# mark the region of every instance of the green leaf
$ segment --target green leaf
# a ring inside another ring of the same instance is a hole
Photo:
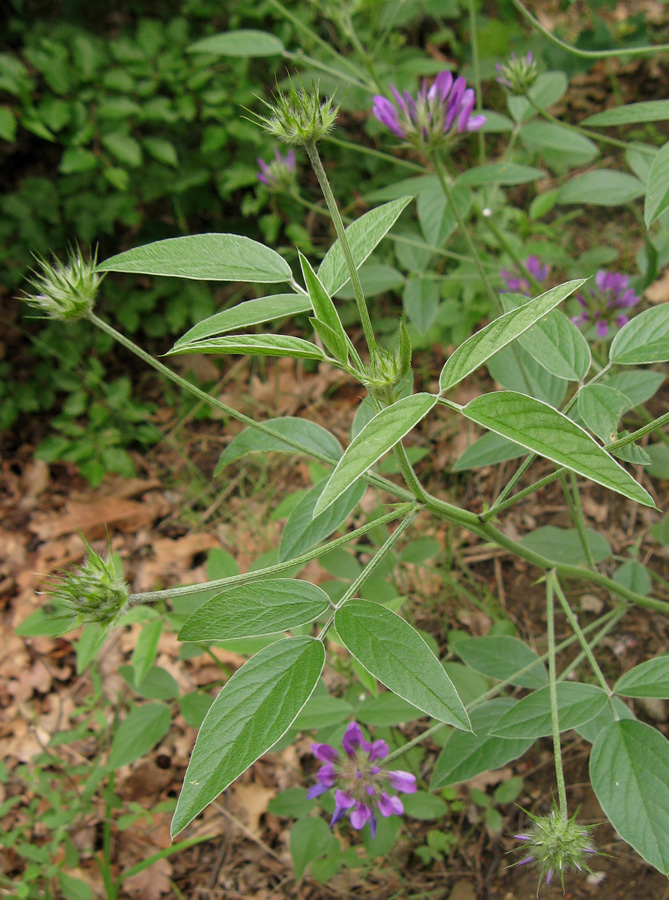
[[[635,717],[633,713],[625,703],[618,697],[613,697],[611,702],[606,705],[599,714],[588,722],[574,729],[579,736],[593,745],[602,730],[614,721],[621,719],[634,719]]]
[[[181,641],[227,640],[281,632],[310,622],[322,615],[330,607],[328,595],[321,589],[307,582],[288,578],[277,578],[228,588],[201,606],[185,623],[178,636]]]
[[[501,717],[492,730],[496,737],[508,739],[534,739],[550,735],[552,731],[552,724],[550,702],[550,687],[546,686],[525,697]],[[556,687],[558,703],[560,731],[571,730],[589,721],[599,714],[608,702],[607,694],[600,688],[594,685],[566,682],[559,682]]]
[[[518,393],[505,391],[478,396],[461,410],[463,415],[481,425],[560,465],[568,468],[634,501],[653,508],[655,504],[650,496],[586,431],[557,410],[542,402]]]
[[[111,747],[108,765],[111,770],[115,770],[123,766],[128,765],[147,753],[153,746],[165,736],[169,729],[171,720],[169,707],[161,703],[151,703],[134,707],[116,730]]]
[[[603,127],[669,120],[669,100],[639,102],[613,108],[592,115],[580,123],[585,126],[598,126]]]
[[[476,186],[490,184],[515,185],[535,181],[546,176],[546,171],[533,167],[510,162],[503,162],[477,166],[468,169],[457,178],[456,186]]]
[[[530,88],[529,95],[537,106],[541,109],[545,109],[558,102],[567,90],[568,84],[566,75],[561,72],[547,72],[540,75],[534,85]],[[517,123],[525,121],[537,115],[537,111],[529,100],[520,96],[508,96],[507,105],[511,114]]]
[[[425,334],[433,322],[439,305],[439,288],[434,280],[412,275],[406,282],[403,294],[403,307],[411,323],[421,334]]]
[[[132,654],[131,661],[135,683],[140,684],[154,663],[159,639],[162,632],[162,619],[156,618],[143,625]]]
[[[458,225],[457,219],[448,199],[437,183],[432,190],[427,191],[423,190],[418,194],[417,209],[418,219],[425,239],[430,245],[438,247],[448,239]],[[472,195],[468,188],[459,183],[452,188],[453,199],[462,219],[466,220],[472,201]]]
[[[273,34],[259,30],[243,29],[209,36],[195,42],[187,47],[187,52],[209,54],[214,56],[235,57],[264,57],[280,55],[284,54],[284,46],[281,40]]]
[[[351,653],[366,670],[393,692],[431,717],[468,731],[471,727],[467,713],[450,679],[421,636],[401,617],[385,607],[371,601],[351,600],[344,604],[335,614],[335,625],[340,638]]]
[[[210,233],[171,238],[134,248],[104,261],[97,266],[97,271],[109,271],[161,275],[202,280],[236,281],[262,283],[272,283],[288,281],[292,278],[290,267],[275,251],[249,238],[239,235]]]
[[[423,717],[423,712],[388,690],[388,692],[381,693],[376,697],[368,697],[356,708],[355,715],[357,721],[367,725],[384,727],[396,725],[412,721]]]
[[[194,728],[199,729],[213,701],[213,697],[201,691],[194,691],[181,697],[179,701],[179,709],[187,724]]]
[[[182,344],[191,343],[239,329],[312,310],[312,305],[309,297],[301,294],[278,294],[243,302],[213,315],[195,325],[176,342],[175,347]]]
[[[343,524],[360,502],[366,490],[366,482],[356,481],[325,511],[315,516],[314,509],[327,483],[327,479],[323,479],[300,500],[288,518],[281,537],[279,553],[279,561],[284,561],[298,556],[315,546],[330,535]]]
[[[526,451],[514,443],[492,432],[487,432],[468,447],[452,466],[452,472],[458,472],[483,467],[518,458],[524,455]]]
[[[658,443],[647,446],[647,453],[650,458],[651,462],[646,471],[654,478],[669,479],[669,446],[663,443]]]
[[[625,674],[615,683],[613,691],[624,696],[639,698],[656,698],[669,699],[669,655],[663,655],[643,662]]]
[[[268,452],[296,453],[301,452],[282,439],[287,438],[300,445],[307,454],[314,452],[320,456],[326,456],[334,462],[340,458],[343,452],[341,446],[335,437],[321,426],[306,419],[293,417],[266,420],[262,425],[274,432],[276,436],[270,436],[266,432],[250,427],[244,430],[234,437],[220,456],[214,475],[219,475],[226,467],[249,453]]]
[[[401,399],[382,410],[369,421],[353,440],[338,463],[314,509],[314,516],[319,515],[329,506],[379,459],[420,422],[435,405],[437,401],[436,397],[427,393],[417,393]]]
[[[614,206],[623,205],[645,194],[645,187],[641,181],[632,175],[614,170],[600,169],[578,175],[563,184],[558,191],[557,203],[578,205],[589,204],[604,206]]]
[[[588,342],[574,323],[561,311],[556,309],[530,327],[519,339],[520,345],[552,375],[566,380],[579,381],[583,380],[589,371],[591,363],[591,355]]]
[[[267,811],[274,815],[284,817],[301,818],[309,815],[316,807],[316,803],[315,799],[307,799],[307,790],[300,788],[289,788],[282,791],[270,800],[267,809]]]
[[[321,696],[313,695],[300,713],[293,725],[294,729],[301,731],[309,731],[340,724],[350,718],[354,711],[350,703],[340,698],[327,695]]]
[[[183,343],[175,345],[166,355],[181,355],[195,353],[200,353],[218,355],[232,354],[314,359],[321,360],[326,358],[323,352],[318,346],[308,341],[296,337],[267,333],[269,334],[242,334],[202,340],[187,344]]]
[[[370,260],[362,265],[359,271],[360,280],[365,297],[370,297],[396,290],[404,285],[405,277],[399,270],[390,265],[374,262]],[[337,297],[343,299],[354,299],[355,295],[351,282],[347,281],[345,285],[336,292]]]
[[[448,806],[442,798],[424,791],[417,791],[416,793],[404,796],[402,799],[405,814],[412,818],[425,821],[439,819],[445,816],[448,812]]]
[[[516,342],[495,354],[486,364],[491,377],[503,387],[541,400],[556,408],[561,404],[567,388],[568,382],[551,374]]]
[[[304,635],[278,641],[264,648],[244,664],[230,679],[217,696],[202,724],[189,764],[172,822],[172,836],[178,834],[235,779],[276,743],[288,729],[310,696],[320,677],[325,659],[325,651],[322,643]]]
[[[164,668],[154,665],[149,670],[140,682],[135,681],[133,669],[130,665],[120,666],[118,672],[134,693],[143,698],[157,700],[168,700],[178,696],[180,692],[179,685],[172,675]]]
[[[146,137],[142,139],[142,144],[149,154],[160,163],[173,167],[177,167],[179,162],[177,152],[172,142],[161,138],[153,137]]]
[[[65,900],[92,900],[95,896],[91,887],[84,881],[68,874],[61,869],[58,869],[58,880],[61,891]]]
[[[584,386],[578,395],[578,411],[587,428],[595,434],[605,445],[616,439],[618,424],[623,413],[629,409],[629,399],[623,394],[610,386],[601,384],[594,384]]]
[[[629,559],[620,565],[613,574],[613,580],[619,585],[644,596],[650,595],[652,588],[652,581],[647,569],[637,560]]]
[[[141,146],[138,141],[129,135],[123,132],[115,132],[102,136],[101,142],[106,149],[125,166],[136,167],[141,165],[143,156]]]
[[[549,682],[545,668],[534,651],[522,641],[514,637],[506,635],[489,635],[487,636],[458,640],[455,646],[455,651],[469,667],[487,676],[501,681],[510,679],[513,684],[529,688],[541,688]],[[516,677],[515,673],[531,664],[535,664],[528,671]]]
[[[299,250],[298,252],[301,268],[305,282],[312,304],[316,319],[320,322],[325,324],[332,334],[332,340],[327,342],[321,334],[321,338],[330,351],[339,361],[346,362],[348,358],[348,340],[334,303],[306,258]],[[335,346],[330,346],[331,342]]]
[[[9,143],[13,143],[15,139],[17,127],[17,120],[14,114],[7,106],[3,107],[0,107],[0,138]]]
[[[653,397],[666,378],[664,373],[651,370],[624,370],[607,378],[602,383],[614,388],[625,395],[630,400],[630,408],[640,405]]]
[[[490,323],[459,346],[449,358],[443,368],[440,377],[440,389],[443,393],[456,385],[547,314],[585,282],[581,279],[565,283],[550,290],[520,307],[504,314]]]
[[[471,716],[473,733],[452,732],[437,761],[431,776],[430,787],[434,790],[444,786],[466,781],[481,773],[500,768],[509,762],[522,756],[533,743],[533,739],[511,740],[495,737],[489,734],[502,716],[516,705],[516,701],[509,698],[497,698],[473,710]]]
[[[391,228],[401,213],[413,198],[405,196],[376,208],[363,215],[346,229],[346,233],[356,268],[360,267]],[[331,295],[337,294],[350,278],[342,249],[338,240],[326,254],[318,270],[318,276],[325,289]]]
[[[628,322],[616,335],[611,345],[609,355],[611,362],[621,365],[648,364],[669,361],[669,302],[656,307],[645,310]]]
[[[528,149],[542,152],[548,161],[553,160],[558,153],[562,159],[573,165],[585,165],[599,155],[599,151],[595,143],[585,136],[566,127],[548,122],[542,121],[533,121],[523,127],[520,133],[521,139]]]
[[[93,152],[80,147],[67,148],[63,154],[59,167],[59,171],[64,174],[71,174],[88,172],[98,168],[100,161],[97,155]]]
[[[625,720],[612,723],[600,733],[593,747],[590,758],[590,778],[596,796],[603,810],[618,834],[634,848],[645,860],[665,874],[669,874],[669,743],[663,735],[650,725],[633,720]]]
[[[312,862],[326,853],[330,847],[333,836],[324,820],[318,817],[308,817],[298,820],[292,827],[290,833],[290,850],[295,872],[295,880],[299,883],[303,876],[308,865]]]
[[[644,216],[645,223],[647,228],[669,207],[669,142],[667,142],[654,157],[650,170],[647,185],[647,190],[645,199]]]
[[[529,532],[521,538],[521,544],[532,551],[540,554],[557,563],[585,566],[589,564],[581,543],[580,536],[575,528],[567,529],[554,526],[542,526]],[[586,527],[586,539],[594,562],[598,563],[611,556],[612,550],[606,538],[598,532]]]

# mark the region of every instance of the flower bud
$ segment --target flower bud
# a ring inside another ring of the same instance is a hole
[[[374,347],[371,351],[369,361],[365,370],[364,384],[371,396],[385,402],[392,401],[392,392],[407,374],[411,366],[411,344],[403,319],[400,324],[400,339],[398,348],[388,350],[378,346]]]
[[[58,606],[75,614],[76,618],[71,627],[89,623],[98,623],[103,627],[112,624],[127,612],[130,590],[123,577],[123,571],[117,559],[111,554],[111,546],[106,559],[95,553],[84,538],[84,543],[88,553],[88,557],[84,564],[73,571],[61,574],[59,582],[50,588],[48,592],[53,600]]]
[[[294,145],[301,145],[318,142],[333,128],[340,105],[334,103],[334,96],[320,101],[318,84],[313,84],[311,89],[307,90],[303,87],[297,88],[291,83],[287,92],[278,91],[274,96],[272,105],[263,101],[270,111],[268,116],[257,116],[258,121],[265,130],[279,140]]]
[[[85,260],[79,246],[69,248],[67,263],[62,263],[54,255],[52,263],[41,257],[37,257],[38,267],[32,270],[31,276],[28,280],[35,293],[24,292],[22,299],[31,306],[37,307],[45,313],[45,317],[63,320],[75,320],[85,317],[92,311],[99,286],[104,276],[95,273],[97,258],[97,251],[89,261]]]
[[[524,95],[535,82],[539,74],[536,62],[530,50],[526,55],[518,58],[514,52],[506,63],[496,65],[498,76],[495,80],[507,89],[512,95]]]

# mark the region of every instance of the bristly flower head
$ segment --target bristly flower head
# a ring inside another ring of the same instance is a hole
[[[575,298],[583,308],[583,312],[579,315],[571,318],[574,323],[580,325],[591,323],[595,325],[597,337],[606,339],[610,327],[621,327],[629,321],[628,315],[622,311],[633,307],[638,303],[640,298],[629,286],[629,279],[627,275],[600,270],[595,277],[595,288],[589,288],[588,296],[580,294]]]
[[[530,284],[523,274],[517,271],[505,270],[500,270],[500,276],[506,281],[506,290],[513,292],[521,293],[527,296],[531,295],[532,289]],[[542,265],[539,259],[536,255],[532,254],[524,261],[524,267],[533,277],[537,282],[542,282],[547,278],[550,271],[549,265]]]
[[[376,810],[384,817],[403,814],[404,808],[399,797],[387,793],[388,786],[400,792],[411,793],[416,791],[416,777],[404,771],[387,771],[375,764],[389,753],[386,741],[379,740],[372,742],[366,741],[357,723],[349,723],[342,740],[344,755],[329,744],[312,743],[312,752],[323,764],[317,774],[317,783],[308,790],[307,798],[314,798],[333,788],[335,789],[335,810],[330,823],[330,828],[348,813],[353,829],[360,830],[369,822],[372,838],[376,834]]]
[[[295,185],[296,173],[296,162],[295,151],[291,148],[284,158],[276,148],[274,152],[274,159],[267,164],[262,158],[258,158],[259,171],[257,175],[258,180],[273,192],[288,192]]]
[[[530,50],[526,55],[518,58],[514,52],[506,63],[496,65],[498,76],[495,80],[507,89],[513,95],[524,95],[535,82],[538,76],[538,67]]]
[[[334,103],[334,96],[322,100],[319,96],[319,85],[314,83],[309,91],[302,86],[296,88],[292,81],[286,93],[279,90],[274,94],[273,103],[268,103],[260,98],[270,111],[268,116],[256,116],[259,123],[266,131],[276,138],[291,145],[302,145],[319,142],[333,128],[340,105]]]
[[[38,267],[32,270],[31,276],[28,280],[35,293],[24,292],[21,298],[27,303],[42,310],[48,318],[63,320],[76,320],[87,316],[93,309],[98,289],[104,275],[96,274],[94,270],[97,262],[97,251],[93,253],[91,260],[85,260],[78,245],[69,249],[67,263],[62,263],[54,256],[52,262],[37,256]]]
[[[455,135],[480,130],[487,118],[482,115],[472,115],[476,100],[474,90],[466,87],[466,79],[461,76],[454,80],[450,71],[441,71],[429,89],[425,80],[415,99],[406,90],[402,95],[392,83],[390,86],[395,102],[379,95],[374,96],[373,115],[395,135],[420,150],[431,150],[445,143]]]
[[[64,572],[56,583],[48,591],[53,601],[60,607],[76,615],[76,620],[69,626],[73,628],[81,624],[98,623],[103,627],[112,624],[127,611],[130,591],[123,577],[123,572],[118,561],[111,552],[111,545],[106,560],[95,552],[83,538],[88,555],[83,565],[70,572]]]
[[[589,834],[595,825],[585,826],[576,821],[575,815],[570,818],[562,816],[555,805],[550,815],[542,817],[537,816],[525,811],[533,823],[524,833],[514,835],[516,839],[523,842],[524,847],[516,849],[524,851],[525,855],[516,865],[531,864],[539,868],[540,872],[537,894],[543,882],[548,886],[554,878],[559,878],[563,887],[565,873],[572,870],[590,872],[586,856],[597,854]]]

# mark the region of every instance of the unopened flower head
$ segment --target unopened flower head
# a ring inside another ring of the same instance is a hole
[[[514,52],[506,63],[496,65],[498,76],[495,80],[507,89],[511,94],[524,95],[535,82],[539,74],[536,62],[530,50],[525,56],[517,57]]]
[[[629,279],[627,275],[600,270],[595,277],[595,285],[589,289],[587,294],[580,294],[575,298],[584,310],[578,315],[571,318],[573,322],[580,325],[594,324],[597,337],[606,339],[610,328],[622,327],[630,320],[625,311],[635,306],[640,299],[629,286]]]
[[[85,260],[78,246],[74,246],[68,252],[67,262],[63,263],[54,256],[53,262],[37,256],[38,267],[33,270],[28,280],[34,292],[24,292],[22,299],[31,306],[41,309],[47,317],[62,320],[76,320],[87,316],[93,309],[98,289],[104,275],[97,274],[95,270],[97,253],[89,260]]]
[[[320,98],[318,84],[313,85],[309,91],[302,86],[297,87],[291,82],[287,92],[277,91],[271,104],[261,100],[270,111],[270,115],[264,116],[257,115],[257,119],[262,127],[275,138],[292,145],[302,145],[319,142],[333,128],[339,109],[339,104],[335,104],[333,96],[325,99]]]
[[[404,793],[416,792],[416,777],[405,771],[388,771],[376,764],[388,754],[388,747],[385,741],[379,740],[372,742],[366,741],[357,723],[350,723],[342,739],[343,754],[329,744],[312,743],[312,752],[323,764],[317,774],[317,783],[309,789],[307,797],[313,798],[335,788],[335,809],[330,823],[330,827],[348,814],[353,828],[359,831],[369,822],[372,838],[375,834],[377,824],[376,811],[384,817],[403,814],[404,808],[400,798],[387,792],[389,787]]]
[[[505,280],[506,286],[506,290],[523,294],[530,296],[532,292],[532,288],[524,273],[517,270],[501,270],[500,275]],[[541,282],[545,281],[550,271],[549,265],[542,265],[539,259],[536,255],[532,254],[524,261],[524,268],[536,281]]]
[[[378,95],[374,96],[373,115],[395,135],[418,149],[429,150],[447,143],[454,135],[480,130],[487,118],[482,115],[472,115],[476,101],[474,89],[466,87],[466,79],[461,76],[454,80],[450,71],[441,71],[429,89],[425,80],[415,99],[405,90],[402,95],[393,84],[389,85],[394,98],[394,103],[385,97]]]
[[[70,572],[63,573],[55,585],[50,587],[48,592],[55,603],[76,615],[76,620],[71,627],[89,623],[98,623],[103,626],[111,624],[127,611],[130,591],[123,577],[123,572],[117,560],[111,552],[111,546],[106,559],[94,552],[88,543],[83,540],[89,555],[83,565]]]
[[[533,822],[524,833],[516,834],[515,838],[524,844],[519,848],[525,855],[516,865],[533,865],[540,869],[539,889],[544,882],[548,886],[553,879],[559,878],[564,888],[564,873],[571,871],[590,872],[586,857],[596,854],[591,838],[590,832],[595,826],[585,826],[576,821],[575,815],[566,819],[555,806],[550,815],[541,817],[526,813]]]
[[[397,347],[387,349],[377,345],[371,349],[368,363],[364,371],[364,384],[370,394],[378,399],[385,401],[389,400],[388,392],[397,386],[407,374],[411,367],[411,344],[404,320],[400,320],[399,343]]]
[[[276,148],[274,152],[274,159],[267,163],[261,158],[257,159],[259,170],[256,178],[273,192],[288,192],[295,185],[296,175],[296,164],[295,151],[291,148],[285,156],[281,155]]]

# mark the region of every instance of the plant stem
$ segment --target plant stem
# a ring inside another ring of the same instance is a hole
[[[594,560],[588,539],[586,525],[576,478],[574,471],[570,471],[569,476],[571,488],[567,485],[566,479],[563,475],[561,482],[573,522],[576,528],[585,557],[589,567],[594,569],[595,565]]]
[[[547,633],[549,649],[549,688],[554,756],[559,803],[559,812],[563,819],[568,819],[568,811],[564,775],[562,761],[559,722],[559,714],[557,694],[556,655],[554,620],[554,579],[550,574],[547,580],[546,587],[547,609]]]
[[[478,29],[476,17],[476,10],[474,0],[468,0],[470,40],[472,51],[472,60],[473,64],[476,98],[476,105],[477,113],[482,113],[482,92],[480,62],[480,58],[478,42]],[[479,160],[480,164],[485,163],[485,136],[483,130],[478,130],[479,156]]]
[[[612,693],[604,675],[592,652],[592,650],[581,629],[577,619],[566,598],[557,577],[552,573],[548,576],[552,581],[553,587],[572,629],[577,636],[584,653],[603,689],[609,695]]]
[[[369,350],[372,352],[377,346],[359,275],[346,234],[345,227],[316,146],[315,142],[308,142],[304,146],[316,175],[330,213],[349,273],[363,329]]]
[[[461,232],[468,246],[483,283],[494,308],[500,310],[501,304],[498,296],[489,280],[473,241],[457,206],[454,201],[453,193],[448,182],[448,177],[444,170],[439,155],[435,151],[430,156],[443,191],[452,209]]]

